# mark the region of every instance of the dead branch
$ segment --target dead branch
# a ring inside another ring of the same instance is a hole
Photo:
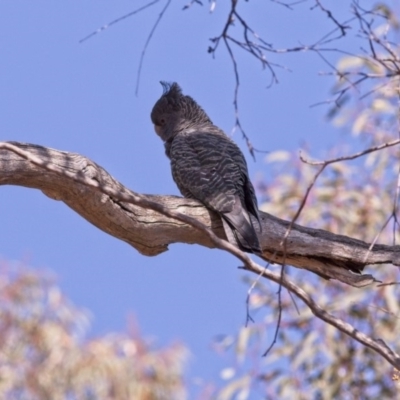
[[[243,268],[278,283],[303,300],[316,316],[378,353],[396,368],[400,368],[400,357],[394,352],[380,339],[374,339],[357,330],[350,324],[329,313],[316,304],[310,295],[283,275],[273,273],[255,263],[245,254],[216,235],[221,233],[220,221],[213,222],[216,216],[202,214],[207,210],[196,202],[181,203],[182,199],[176,198],[139,195],[125,188],[98,165],[86,158],[77,154],[63,152],[35,145],[23,144],[15,142],[1,142],[0,147],[0,184],[12,184],[41,189],[46,194],[54,199],[63,201],[101,229],[129,243],[146,254],[153,255],[165,250],[168,243],[176,242],[176,232],[189,228],[188,233],[192,234],[193,242],[189,239],[179,240],[187,243],[200,243],[210,247],[214,246],[229,251],[245,263]],[[340,246],[351,240],[357,248],[364,248],[368,245],[363,242],[325,232],[328,236],[323,239],[329,243],[329,235],[332,242]],[[301,234],[308,229],[293,225],[292,231],[286,240],[288,252],[293,251],[292,245],[295,241],[293,233]],[[152,225],[159,230],[159,238],[164,236],[164,243],[158,243],[158,250],[151,241],[157,237],[155,230],[150,240],[147,242]],[[380,253],[393,253],[393,259],[398,259],[399,248],[379,245]],[[117,236],[115,224],[117,220],[121,223],[127,222],[121,227],[133,229],[122,236],[120,231]],[[262,214],[263,228],[269,227],[268,219],[274,217]],[[264,254],[270,251],[263,236],[261,242]],[[172,225],[171,237],[165,234],[167,225]],[[199,215],[191,216],[191,206],[198,209]],[[323,231],[314,230],[316,243]],[[334,257],[333,262],[328,269],[339,268]],[[140,242],[137,235],[139,230],[148,237],[142,236]],[[270,239],[275,237],[275,231],[268,232]],[[153,249],[154,253],[145,253],[142,249]],[[308,258],[312,261],[313,255],[311,251]],[[284,264],[289,254],[284,254]],[[376,251],[367,254],[374,257]],[[304,237],[304,246],[309,241]],[[325,264],[329,266],[329,256]],[[275,248],[274,256],[279,253]],[[93,218],[98,213],[99,219]],[[374,280],[371,276],[366,280]],[[274,219],[275,224],[280,220]],[[287,225],[287,221],[280,221]]]
[[[218,238],[225,238],[220,218],[196,201],[173,196],[139,195],[126,188],[101,167],[89,159],[78,154],[64,152],[36,145],[13,142],[1,142],[0,147],[0,185],[6,184],[37,188],[53,199],[62,201],[88,221],[109,234],[128,243],[144,255],[153,256],[168,250],[168,245],[177,242],[203,245],[210,248],[221,247],[205,232],[191,225],[193,220],[204,226]],[[287,264],[314,272],[327,278],[336,279],[353,286],[362,287],[375,281],[371,275],[360,275],[353,272],[361,272],[366,264],[377,265],[387,263],[400,266],[400,246],[389,246],[377,244],[369,251],[369,244],[356,239],[294,224],[286,240],[285,250],[282,246],[282,240],[291,222],[261,212],[262,228],[260,239],[264,258],[272,263]],[[38,160],[41,164],[35,163],[31,160]],[[134,204],[126,203],[135,200]],[[248,262],[242,257],[243,262]]]

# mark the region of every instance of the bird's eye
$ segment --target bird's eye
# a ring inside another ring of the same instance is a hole
[[[164,118],[163,118],[161,119],[160,120],[160,124],[161,126],[165,125],[166,122]]]

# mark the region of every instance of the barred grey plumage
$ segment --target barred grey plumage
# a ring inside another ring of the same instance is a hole
[[[173,178],[183,196],[199,200],[207,207],[215,211],[221,216],[226,234],[229,241],[245,251],[261,254],[261,250],[254,224],[257,220],[260,227],[256,195],[253,186],[249,179],[246,161],[240,149],[224,132],[214,125],[207,115],[202,109],[191,97],[183,95],[178,83],[169,84],[161,82],[165,91],[153,108],[151,116],[156,132],[165,143],[166,155],[170,158]]]

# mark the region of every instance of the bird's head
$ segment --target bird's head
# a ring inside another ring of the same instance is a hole
[[[156,132],[164,142],[170,140],[177,134],[189,129],[198,127],[205,124],[212,124],[211,120],[198,104],[190,97],[183,95],[181,89],[177,83],[170,84],[165,82],[161,82],[164,89],[164,93],[156,103],[153,108],[151,114],[151,119],[154,125]]]

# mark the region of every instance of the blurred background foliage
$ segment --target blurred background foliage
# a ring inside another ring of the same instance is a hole
[[[315,317],[304,304],[294,299],[284,289],[281,296],[282,318],[277,341],[267,357],[260,359],[258,355],[265,350],[273,340],[279,311],[278,286],[258,280],[250,296],[251,314],[256,322],[240,329],[236,334],[218,341],[217,347],[227,358],[227,368],[223,373],[227,383],[218,393],[218,399],[250,399],[254,398],[281,399],[393,399],[400,397],[399,372],[377,354]],[[328,106],[327,119],[341,130],[342,136],[337,145],[317,156],[320,161],[351,155],[371,147],[382,145],[399,139],[399,84],[400,70],[399,3],[377,3],[367,11],[357,2],[349,2],[349,7],[354,17],[351,26],[360,42],[359,54],[342,51],[338,41],[334,50],[339,59],[329,72],[335,80],[330,97],[324,102]],[[349,161],[341,161],[328,166],[314,185],[297,222],[303,225],[326,230],[360,239],[370,243],[399,244],[398,202],[400,157],[399,146],[395,145]],[[388,264],[369,271],[385,284],[358,289],[310,275],[289,266],[284,271],[329,312],[352,324],[355,328],[375,338],[380,338],[395,351],[400,352],[398,336],[400,319],[398,268]],[[271,180],[259,178],[258,189],[263,199],[260,209],[264,211],[290,220],[294,217],[309,186],[320,167],[303,163],[298,154],[281,150],[265,155],[265,163],[273,170]],[[318,158],[309,153],[306,144],[300,154],[307,160],[313,161]],[[255,282],[255,278],[245,277],[245,283],[249,285]],[[276,265],[268,267],[280,270]]]
[[[85,339],[89,324],[88,314],[71,304],[63,295],[53,279],[47,272],[29,269],[25,266],[2,262],[0,272],[0,398],[14,400],[49,400],[136,399],[140,400],[163,399],[185,399],[186,395],[183,379],[184,368],[188,352],[182,344],[173,344],[162,349],[155,349],[153,345],[142,337],[133,319],[127,333],[116,333],[89,340]]]

